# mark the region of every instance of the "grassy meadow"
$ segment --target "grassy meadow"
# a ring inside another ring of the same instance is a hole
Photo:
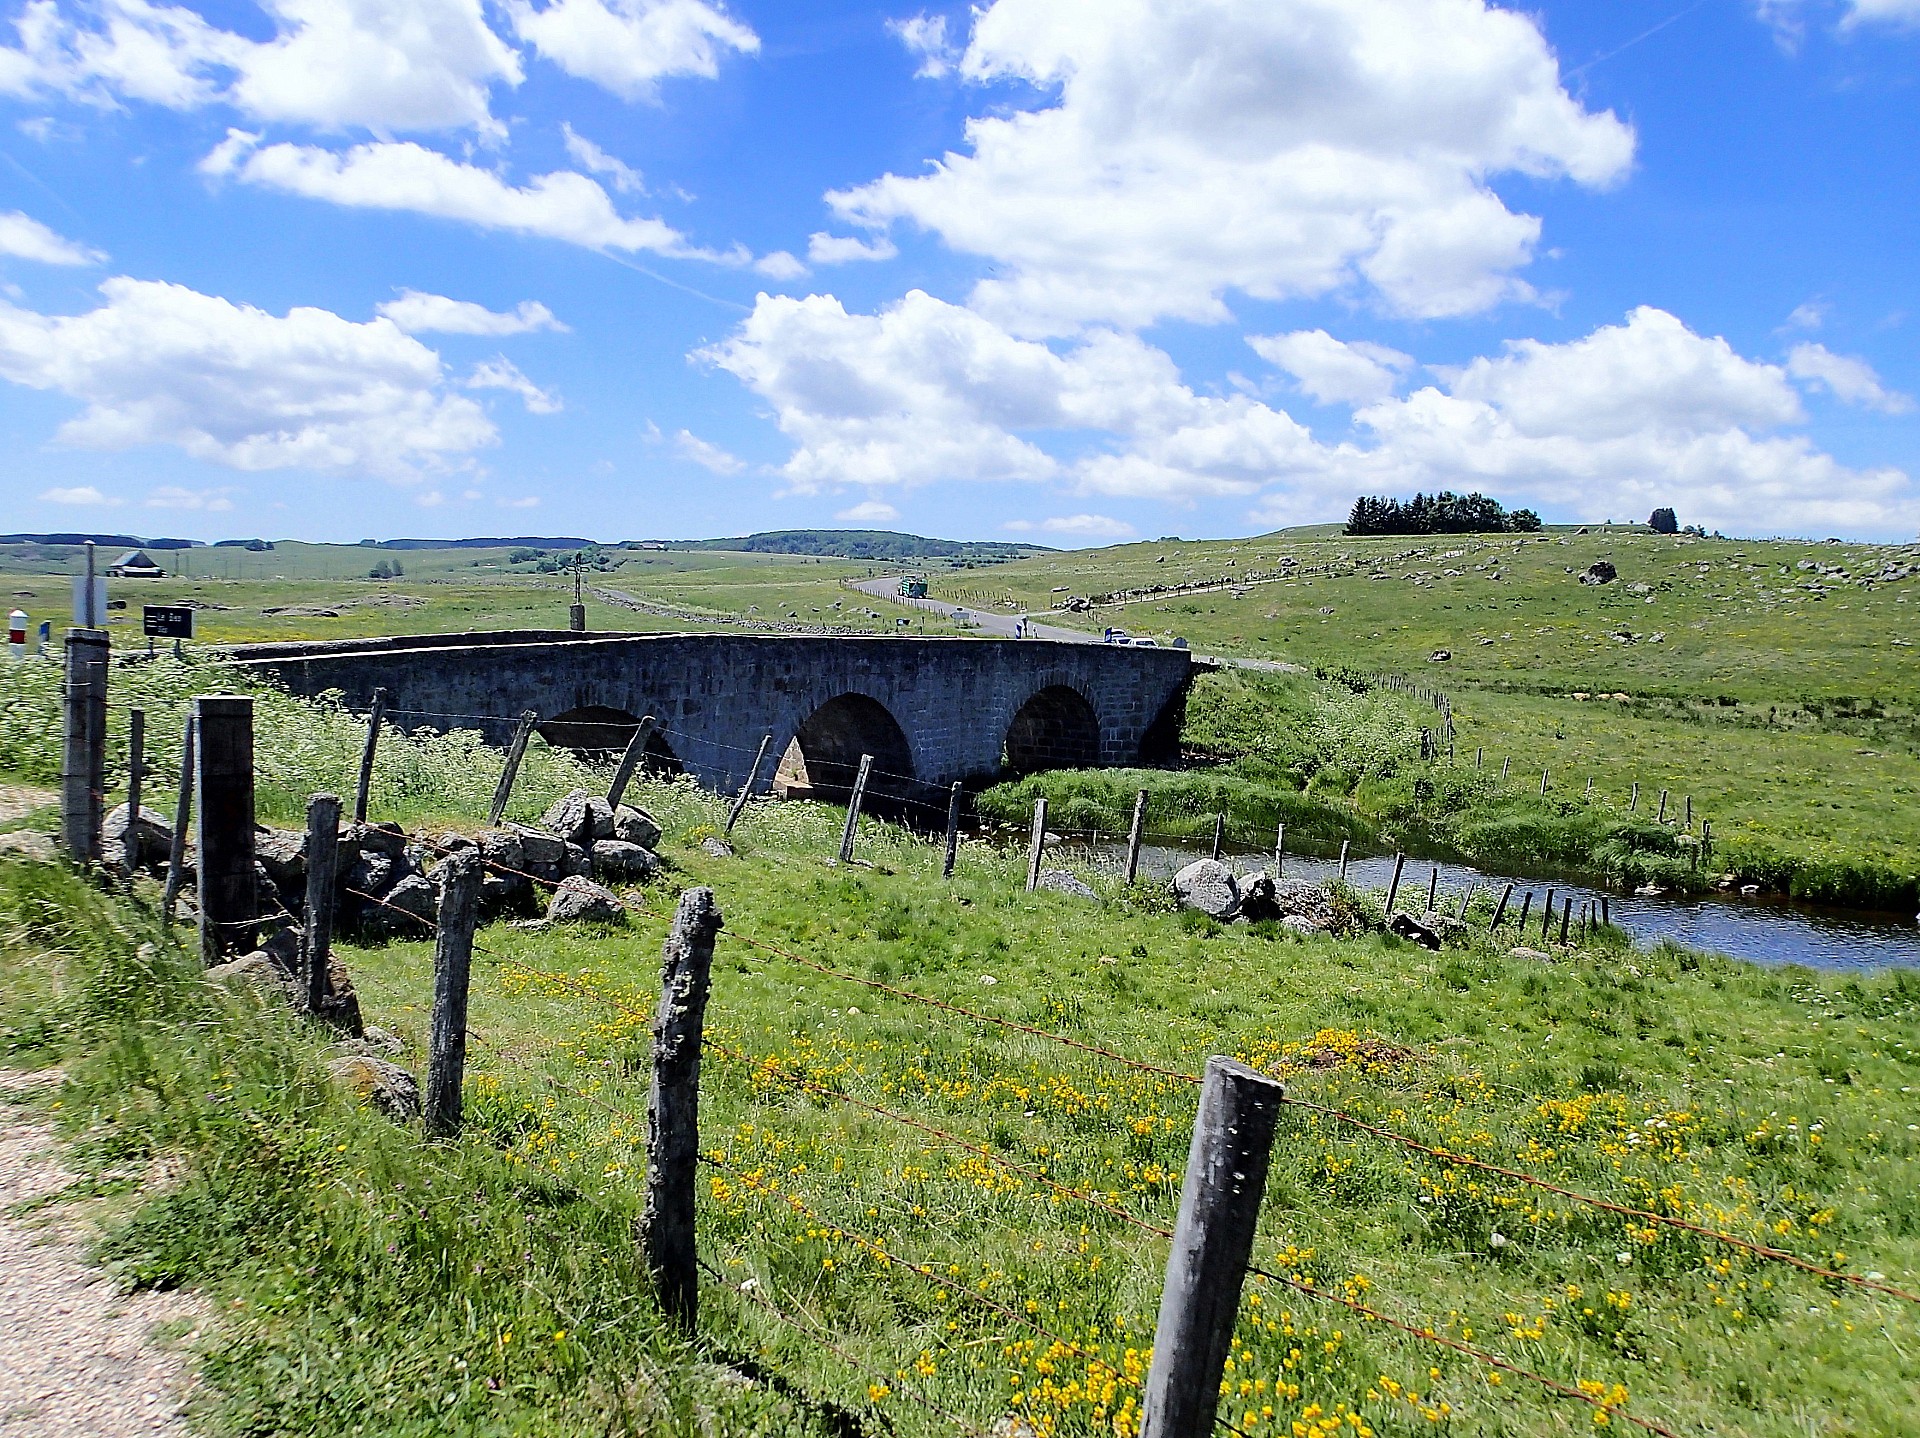
[[[727,860],[703,853],[723,803],[684,784],[647,783],[639,797],[665,823],[671,872],[634,894],[632,922],[610,930],[484,929],[475,966],[466,1135],[441,1146],[350,1108],[321,1081],[326,1035],[208,989],[139,896],[112,900],[51,865],[0,864],[0,1036],[11,1064],[63,1062],[69,1077],[56,1108],[91,1176],[105,1259],[125,1283],[193,1285],[220,1316],[198,1341],[206,1431],[328,1434],[819,1433],[1114,1435],[1134,1432],[1166,1245],[1111,1212],[1171,1224],[1195,1101],[1190,1084],[1049,1041],[1059,1034],[1189,1074],[1220,1052],[1284,1077],[1291,1096],[1329,1104],[1424,1141],[1914,1290],[1920,1283],[1920,983],[1904,972],[1852,978],[1753,968],[1669,948],[1635,953],[1616,935],[1530,957],[1476,936],[1434,955],[1377,932],[1378,897],[1349,895],[1353,937],[1303,939],[1275,926],[1221,927],[1094,876],[1102,903],[1022,891],[1019,857],[971,842],[944,883],[938,847],[869,821],[855,869],[830,867],[840,815],[810,804],[754,805]],[[1256,1277],[1245,1295],[1220,1415],[1247,1433],[1553,1435],[1623,1428],[1630,1413],[1687,1435],[1902,1434],[1920,1427],[1916,1306],[1413,1152],[1298,1108],[1283,1113],[1255,1258],[1311,1292]],[[710,883],[724,913],[702,1075],[701,1326],[691,1343],[664,1329],[636,1261],[651,1017],[665,920],[681,887]],[[421,1067],[433,978],[429,944],[343,949],[370,1021],[392,1028]],[[1484,1349],[1596,1397],[1597,1410],[1353,1313],[1336,1296]],[[1038,1036],[926,1007],[872,985],[886,984],[1040,1030]]]

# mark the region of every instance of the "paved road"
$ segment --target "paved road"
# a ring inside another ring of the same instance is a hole
[[[957,605],[942,600],[906,598],[898,594],[899,575],[852,582],[852,587],[872,597],[971,623],[984,633],[1007,638],[1021,637],[1059,642],[1098,644],[1105,642],[1101,634],[1042,623],[1025,614]],[[1202,663],[1266,672],[1305,672],[1303,666],[1283,661],[1195,654],[1194,658]]]

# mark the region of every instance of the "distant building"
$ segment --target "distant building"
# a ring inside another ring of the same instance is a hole
[[[164,578],[166,572],[143,550],[134,550],[125,554],[116,562],[108,567],[106,572],[109,577],[130,578]]]

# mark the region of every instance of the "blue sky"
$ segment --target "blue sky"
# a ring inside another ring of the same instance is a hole
[[[0,28],[0,429],[7,447],[7,528],[317,538],[534,533],[651,538],[846,524],[1073,545],[1160,534],[1221,535],[1342,516],[1355,493],[1475,487],[1558,520],[1642,519],[1656,503],[1726,531],[1913,539],[1919,527],[1920,0],[1553,0],[1523,12],[1472,0],[998,0],[976,7],[691,0],[8,1]]]

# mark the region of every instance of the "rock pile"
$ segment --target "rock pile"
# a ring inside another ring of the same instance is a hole
[[[1343,927],[1343,918],[1331,889],[1299,880],[1273,877],[1262,869],[1239,877],[1223,862],[1204,858],[1186,866],[1173,877],[1173,891],[1182,908],[1201,912],[1219,921],[1274,921],[1302,933],[1335,933]]]

